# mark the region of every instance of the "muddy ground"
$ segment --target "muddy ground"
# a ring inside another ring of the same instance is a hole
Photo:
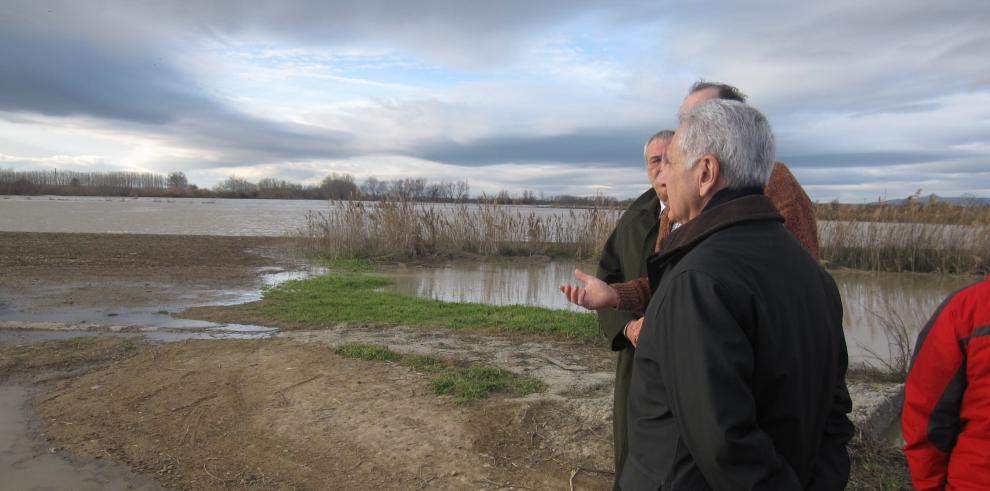
[[[576,423],[582,418],[566,407],[538,397],[522,399],[502,397],[460,405],[432,393],[427,376],[400,365],[343,358],[321,345],[284,340],[256,341],[191,341],[158,345],[135,345],[133,341],[119,338],[91,338],[80,341],[50,341],[46,344],[0,348],[0,377],[23,381],[47,372],[48,388],[34,399],[34,412],[41,420],[49,445],[82,457],[118,461],[170,488],[187,489],[367,489],[562,488],[599,489],[607,487],[611,476],[602,468],[610,459],[583,455],[589,451],[609,455],[608,435]],[[51,376],[61,371],[65,378]]]
[[[140,336],[147,326],[128,330],[119,317],[103,317],[109,328],[92,321],[72,322],[74,312],[114,312],[127,307],[152,311],[166,304],[165,320],[186,306],[230,301],[229,292],[260,288],[259,272],[298,267],[288,254],[286,240],[266,238],[0,233],[0,386],[34,395],[28,413],[34,418],[18,438],[28,460],[51,454],[74,466],[88,466],[90,489],[108,489],[107,482],[123,483],[121,489],[382,489],[609,489],[612,481],[611,408],[613,357],[602,345],[531,337],[486,336],[409,327],[343,326],[296,326],[267,340],[192,340],[173,343],[151,342]],[[493,365],[544,380],[547,391],[522,397],[504,395],[460,405],[431,391],[428,376],[396,363],[363,361],[337,356],[331,348],[346,341],[382,344],[402,353],[432,355],[461,363]],[[244,308],[195,308],[193,315],[222,322],[256,323]],[[44,342],[80,332],[99,337]],[[56,322],[39,323],[48,313],[58,313]]]
[[[286,253],[290,242],[276,238],[204,236],[159,236],[120,234],[0,233],[0,316],[4,307],[38,311],[61,308],[102,306],[131,307],[188,302],[192,292],[196,301],[206,302],[221,297],[225,291],[247,288],[258,282],[258,267],[289,267],[292,262]]]
[[[35,323],[7,321],[3,329],[19,335],[0,337],[0,384],[37,387],[32,409],[38,423],[34,446],[74,458],[118,462],[168,488],[185,489],[608,489],[612,481],[610,357],[599,346],[404,328],[324,326],[319,331],[297,331],[264,341],[189,341],[163,344],[116,336],[40,342],[25,334]],[[174,303],[207,304],[214,292],[257,287],[259,267],[292,267],[279,240],[249,238],[0,233],[0,321],[4,313],[104,309]],[[485,363],[536,376],[547,382],[547,391],[521,398],[504,395],[464,404],[433,394],[428,376],[394,363],[355,360],[335,355],[330,347],[345,341],[377,342],[407,353],[430,354],[463,363]],[[47,333],[81,326],[55,323],[44,325]]]

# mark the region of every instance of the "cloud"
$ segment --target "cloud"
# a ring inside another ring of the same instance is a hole
[[[487,165],[509,162],[564,162],[582,164],[596,164],[609,167],[637,167],[641,165],[643,143],[646,139],[639,128],[597,128],[550,136],[504,135],[479,139],[466,143],[451,141],[437,141],[431,142],[412,152],[416,157],[464,166]]]
[[[348,155],[350,135],[340,132],[257,118],[231,108],[214,98],[198,82],[171,66],[167,59],[154,53],[140,54],[113,51],[81,40],[71,40],[60,37],[44,38],[14,29],[0,31],[0,92],[0,111],[70,118],[90,118],[96,126],[116,125],[120,130],[141,133],[171,140],[180,145],[196,147],[212,157],[203,160],[223,162],[233,160],[258,162],[274,158],[336,157]]]
[[[639,194],[642,139],[672,122],[678,102],[691,82],[703,77],[737,84],[770,119],[779,141],[779,154],[822,200],[832,191],[850,198],[896,186],[898,192],[920,182],[941,194],[988,188],[982,173],[990,129],[990,72],[984,69],[990,38],[984,31],[990,12],[989,2],[953,0],[938,5],[919,0],[868,2],[846,0],[797,6],[781,1],[742,4],[725,0],[669,3],[511,0],[487,4],[446,0],[395,2],[382,0],[254,2],[219,0],[207,3],[103,1],[99,3],[12,0],[0,8],[0,123],[18,134],[0,136],[0,152],[34,158],[40,167],[56,156],[76,156],[96,167],[201,170],[203,177],[234,170],[275,177],[312,180],[328,169],[354,168],[354,174],[435,172],[430,178],[470,176],[486,187],[532,187],[554,193],[604,188],[624,196]]]

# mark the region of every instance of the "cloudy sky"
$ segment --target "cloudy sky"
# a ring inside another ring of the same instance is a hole
[[[750,102],[768,115],[778,140],[778,159],[788,164],[814,200],[860,202],[907,196],[920,188],[925,194],[990,196],[990,34],[990,1],[974,0],[688,2],[551,0],[315,1],[86,1],[4,0],[0,5],[0,169],[32,169],[182,171],[199,186],[210,186],[232,174],[256,180],[267,176],[314,184],[329,172],[347,172],[358,178],[469,179],[472,192],[527,189],[552,194],[634,196],[647,187],[642,165],[642,142],[652,132],[674,126],[676,109],[690,84],[700,78],[733,83],[750,96]]]

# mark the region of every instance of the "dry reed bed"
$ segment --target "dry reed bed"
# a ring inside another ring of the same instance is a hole
[[[969,225],[977,226],[990,224],[990,205],[972,204],[964,205],[952,204],[931,198],[924,201],[916,194],[907,203],[893,204],[884,203],[868,204],[817,203],[814,210],[819,221],[891,222]]]
[[[990,263],[990,227],[983,225],[970,226],[962,225],[922,223],[892,223],[849,221],[819,221],[819,237],[822,257],[831,265],[864,270],[902,272],[929,272],[954,274],[986,271]]]
[[[405,200],[385,200],[374,203],[351,201],[333,202],[327,212],[308,213],[306,226],[301,231],[307,253],[332,258],[358,257],[363,258],[410,258],[426,256],[453,256],[464,254],[487,256],[545,254],[570,256],[583,259],[596,257],[619,217],[619,209],[605,206],[543,214],[495,204],[458,204],[452,205],[420,204]]]
[[[533,210],[495,204],[426,204],[403,200],[384,200],[379,202],[340,201],[332,203],[326,212],[310,213],[301,234],[307,254],[332,258],[373,258],[402,259],[429,256],[450,256],[472,254],[489,257],[495,256],[545,254],[569,256],[581,259],[596,258],[619,216],[619,209],[606,206],[538,213]],[[860,221],[818,221],[822,258],[831,266],[865,270],[901,272],[969,273],[983,271],[990,267],[990,228],[985,223],[978,225]]]

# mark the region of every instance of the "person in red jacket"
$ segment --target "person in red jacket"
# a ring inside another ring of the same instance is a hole
[[[990,490],[990,277],[983,281],[953,293],[941,305],[919,335],[905,389],[905,399],[902,416],[902,429],[905,441],[904,449],[914,486],[919,490]]]

